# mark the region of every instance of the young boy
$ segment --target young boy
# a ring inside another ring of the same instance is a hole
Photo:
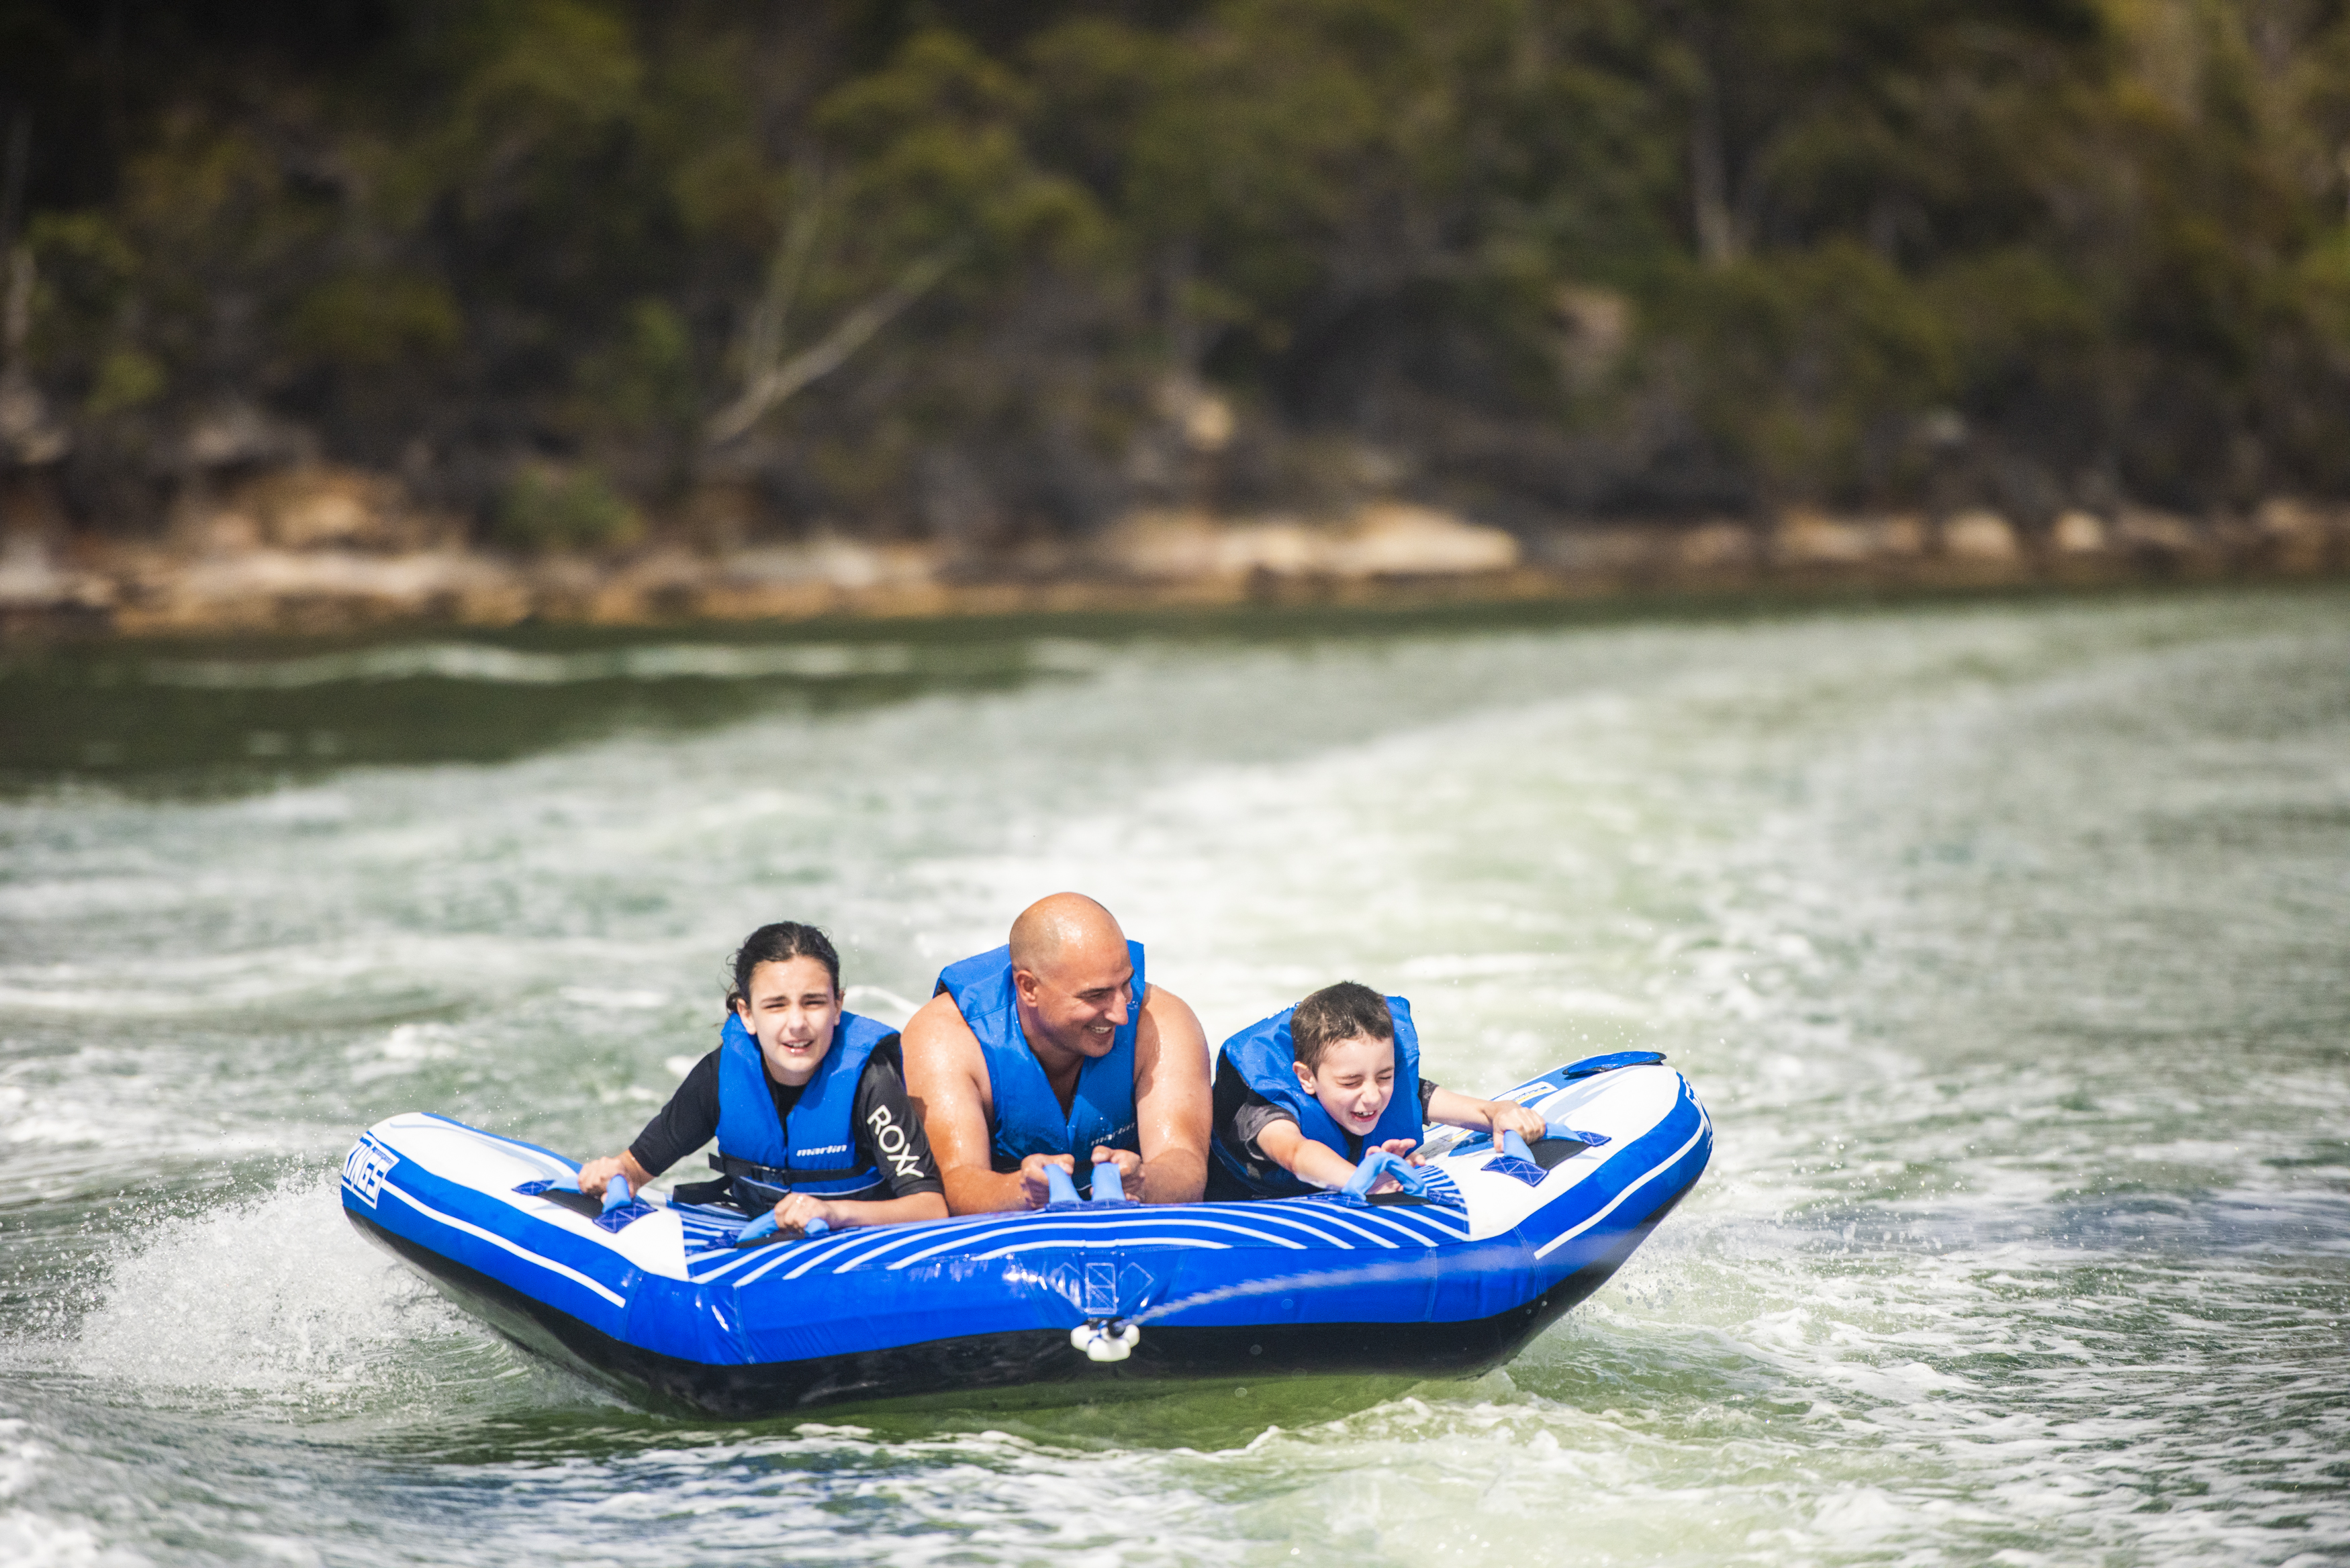
[[[1407,1002],[1349,981],[1328,987],[1224,1042],[1214,1084],[1211,1147],[1206,1198],[1215,1200],[1285,1197],[1345,1187],[1369,1149],[1405,1153],[1416,1146],[1426,1122],[1500,1131],[1513,1128],[1531,1140],[1544,1136],[1544,1118],[1523,1106],[1469,1097],[1420,1078],[1417,1035]],[[1373,1191],[1394,1189],[1392,1177],[1382,1179]]]

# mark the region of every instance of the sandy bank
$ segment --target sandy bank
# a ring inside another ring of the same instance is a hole
[[[1136,514],[1089,542],[1036,545],[982,557],[918,544],[872,544],[836,537],[726,549],[657,540],[606,554],[519,557],[471,547],[452,520],[417,515],[369,476],[322,469],[225,502],[148,544],[110,543],[20,524],[0,540],[0,629],[11,634],[186,635],[230,632],[325,633],[409,624],[494,627],[532,620],[601,625],[856,617],[894,618],[1272,603],[1411,604],[1874,587],[1922,589],[2316,576],[2350,572],[2350,510],[2275,499],[2245,514],[2197,517],[2132,509],[2107,515],[2071,511],[2034,529],[1993,514],[1849,515],[1795,509],[1766,522],[1715,518],[1627,525],[1571,523],[1513,534],[1409,503],[1374,503],[1347,516],[1223,518],[1177,513]]]

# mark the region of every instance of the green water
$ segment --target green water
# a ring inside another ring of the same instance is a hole
[[[670,637],[447,640],[369,649],[178,648],[7,654],[0,691],[0,1563],[2350,1563],[2350,595],[2330,590],[1576,622],[1537,616],[849,630],[768,642]],[[1661,1047],[1707,1099],[1719,1139],[1707,1179],[1622,1273],[1505,1369],[1477,1380],[1211,1386],[1087,1404],[956,1402],[728,1428],[642,1415],[489,1336],[343,1226],[332,1171],[359,1127],[423,1106],[583,1153],[622,1144],[711,1038],[723,954],[763,919],[815,919],[841,940],[856,1006],[898,1017],[943,961],[996,941],[1018,906],[1065,885],[1102,896],[1218,1035],[1341,976],[1410,995],[1441,1082],[1488,1090],[1595,1048]]]

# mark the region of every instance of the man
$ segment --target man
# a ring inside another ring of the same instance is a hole
[[[1203,1192],[1211,1103],[1209,1054],[1201,1025],[1182,1000],[1145,980],[1141,944],[1128,942],[1109,910],[1083,895],[1062,892],[1034,904],[1014,922],[1008,945],[949,966],[940,975],[935,993],[901,1032],[908,1088],[922,1116],[953,1214],[1040,1208],[1050,1199],[1046,1167],[1058,1166],[1087,1186],[1097,1156],[1113,1159],[1128,1198],[1149,1202],[1195,1202]]]

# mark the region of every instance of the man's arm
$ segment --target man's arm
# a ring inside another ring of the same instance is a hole
[[[906,1086],[920,1116],[944,1186],[948,1208],[954,1215],[1029,1209],[1026,1172],[997,1173],[992,1168],[987,1075],[982,1048],[951,996],[941,993],[919,1009],[900,1033]],[[1037,1176],[1035,1183],[1041,1191],[1044,1178]]]
[[[1154,984],[1149,987],[1137,1033],[1135,1087],[1142,1184],[1139,1195],[1129,1180],[1128,1194],[1156,1204],[1198,1201],[1203,1194],[1212,1106],[1210,1056],[1203,1031],[1191,1009],[1180,998]]]

